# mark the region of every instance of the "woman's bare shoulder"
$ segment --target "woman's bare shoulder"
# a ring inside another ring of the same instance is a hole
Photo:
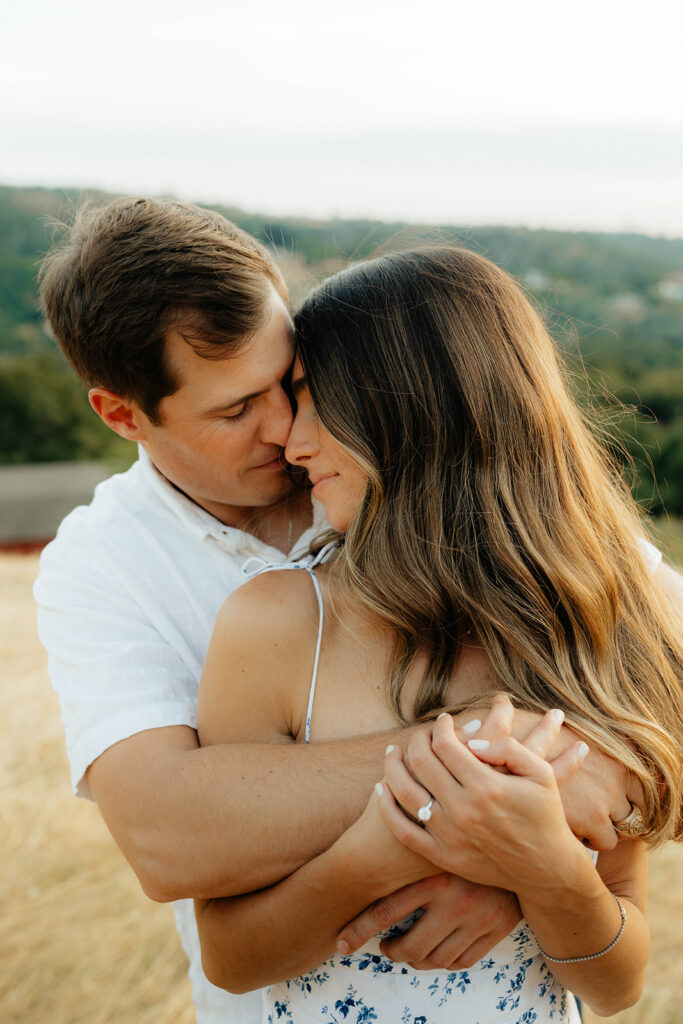
[[[248,642],[252,642],[255,635],[263,641],[267,636],[274,637],[293,645],[302,643],[310,630],[317,629],[319,609],[313,582],[307,570],[282,570],[266,571],[248,581],[231,593],[220,609],[216,623],[219,628],[240,636]]]
[[[306,570],[283,570],[264,573],[241,586],[228,597],[218,613],[201,680],[198,704],[199,731],[202,744],[241,741],[280,742],[298,736],[301,716],[304,712],[310,670],[317,633],[318,613],[314,586]]]

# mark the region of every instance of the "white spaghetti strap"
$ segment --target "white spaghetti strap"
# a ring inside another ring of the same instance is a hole
[[[309,691],[305,725],[304,742],[309,743],[313,708],[324,624],[324,606],[322,594],[319,582],[313,570],[337,547],[337,541],[332,541],[323,547],[312,560],[299,560],[292,562],[267,562],[258,556],[253,556],[246,561],[242,568],[242,573],[248,580],[262,573],[270,571],[304,569],[309,573],[315,589],[319,612],[318,630],[314,663]],[[256,562],[255,568],[250,567]]]
[[[338,547],[338,541],[331,541],[322,548],[316,555],[310,563],[310,568],[314,568],[318,565],[324,562],[328,555],[329,554]]]
[[[311,565],[307,568],[315,589],[319,610],[319,619],[317,640],[314,663],[308,701],[306,716],[304,741],[307,745],[310,740],[310,736],[312,713],[314,701],[323,630],[324,618],[324,608],[322,595],[319,583]]]

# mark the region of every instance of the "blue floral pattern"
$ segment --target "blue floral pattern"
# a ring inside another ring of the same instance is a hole
[[[325,1024],[450,1024],[457,1020],[473,1024],[578,1024],[579,1018],[575,1003],[551,973],[528,926],[524,923],[472,968],[459,971],[416,972],[381,955],[378,936],[355,954],[335,955],[313,971],[270,987],[265,992],[264,1024],[300,1024],[315,1021]],[[398,935],[413,921],[414,917],[388,934]]]

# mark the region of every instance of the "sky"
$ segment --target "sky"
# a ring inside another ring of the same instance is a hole
[[[679,52],[683,26],[683,8],[677,1],[577,0],[562,6],[537,1],[465,3],[457,0],[315,2],[262,0],[252,6],[233,0],[104,0],[99,4],[77,0],[0,0],[0,183],[107,189],[116,192],[167,194],[277,215],[362,216],[443,224],[501,223],[683,235],[683,79]]]

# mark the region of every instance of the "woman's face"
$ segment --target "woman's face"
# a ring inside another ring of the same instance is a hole
[[[328,521],[334,529],[345,531],[349,526],[366,490],[367,474],[344,446],[334,439],[320,422],[314,407],[301,364],[297,357],[292,374],[292,389],[296,403],[296,413],[285,451],[288,462],[306,470],[313,487],[312,493],[324,505]]]

